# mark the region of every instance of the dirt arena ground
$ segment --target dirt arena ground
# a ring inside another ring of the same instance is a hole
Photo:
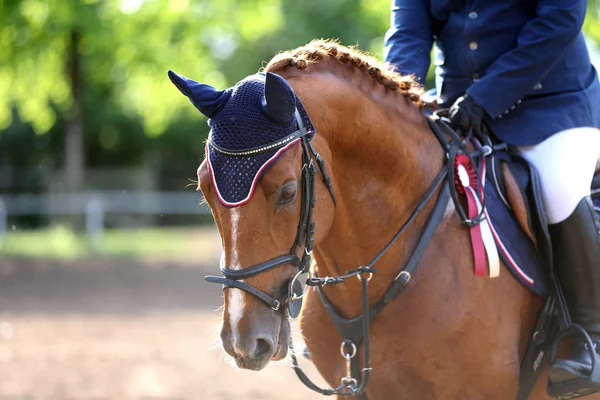
[[[0,399],[266,399],[313,399],[322,398],[302,386],[289,366],[289,361],[271,365],[262,372],[239,371],[227,361],[217,341],[221,299],[220,286],[206,284],[203,277],[206,273],[215,273],[216,262],[191,263],[175,262],[90,259],[68,262],[0,259]],[[312,377],[317,374],[309,361],[302,359]]]

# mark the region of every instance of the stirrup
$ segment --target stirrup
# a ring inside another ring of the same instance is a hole
[[[586,343],[586,347],[590,353],[591,359],[591,371],[589,375],[580,377],[569,381],[558,383],[553,383],[549,380],[547,386],[547,392],[551,397],[555,397],[560,400],[569,400],[589,395],[600,392],[600,358],[598,354],[595,350],[595,346],[586,330],[577,324],[573,324],[565,330],[557,337],[550,354],[550,365],[552,365],[556,359],[556,351],[559,344],[565,336],[572,332],[581,335],[584,339]]]
[[[594,394],[600,392],[600,385],[591,383],[590,378],[579,378],[568,382],[557,384],[548,383],[547,391],[550,396],[558,399],[559,400],[570,400]]]

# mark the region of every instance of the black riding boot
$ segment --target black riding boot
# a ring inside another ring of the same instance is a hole
[[[594,343],[599,345],[596,351],[600,351],[600,221],[597,216],[591,199],[587,197],[580,202],[572,215],[563,222],[549,226],[554,250],[555,269],[563,291],[572,322],[580,325],[587,331]],[[550,367],[549,376],[550,386],[554,395],[563,394],[559,398],[569,399],[600,391],[600,364],[596,368],[595,374],[591,377],[591,355],[586,344],[581,335],[574,334],[573,339],[573,347],[569,358],[555,361]]]

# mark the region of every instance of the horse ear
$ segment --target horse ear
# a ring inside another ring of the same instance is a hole
[[[209,118],[212,118],[218,114],[223,108],[227,102],[229,96],[227,91],[218,90],[211,86],[194,81],[176,73],[169,69],[168,75],[173,84],[185,95],[189,98],[193,105],[203,114]]]
[[[266,114],[274,120],[280,122],[289,122],[296,110],[295,97],[293,90],[286,80],[280,76],[269,72],[267,72],[265,82],[264,96],[262,100],[262,107]]]

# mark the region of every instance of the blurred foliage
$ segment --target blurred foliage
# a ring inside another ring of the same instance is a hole
[[[593,40],[598,44],[600,44],[600,0],[588,0],[588,8],[586,18],[584,25],[584,31],[589,39]]]
[[[166,75],[166,70],[171,69],[200,81],[223,88],[258,70],[277,52],[302,45],[315,38],[338,38],[345,45],[357,45],[381,57],[384,33],[389,26],[389,0],[37,0],[0,0],[0,144],[0,165],[55,169],[63,164],[64,122],[69,119],[72,101],[67,65],[70,35],[75,32],[82,36],[78,54],[83,64],[83,113],[85,137],[85,159],[88,167],[136,165],[150,157],[164,176],[161,189],[182,189],[202,158],[207,126],[203,118],[171,84]],[[589,36],[600,42],[599,0],[591,0],[585,30]]]
[[[82,37],[79,51],[84,62],[84,86],[91,91],[89,101],[109,100],[119,107],[126,116],[140,117],[145,132],[150,136],[161,134],[178,111],[189,110],[184,99],[174,90],[165,76],[166,70],[174,65],[186,69],[187,73],[209,83],[223,86],[225,79],[216,66],[217,60],[229,57],[239,44],[253,37],[260,37],[278,28],[281,21],[278,0],[258,1],[245,1],[243,7],[235,7],[235,1],[204,2],[191,6],[187,0],[154,1],[128,0],[121,1],[37,0],[23,0],[18,2],[5,2],[0,12],[3,17],[2,50],[8,61],[3,67],[0,76],[0,84],[11,96],[2,99],[0,119],[0,127],[6,128],[10,122],[10,114],[6,111],[11,101],[16,104],[21,120],[31,124],[37,133],[45,133],[55,124],[57,112],[64,114],[69,108],[71,100],[65,71],[66,49],[72,31],[80,33]]]
[[[0,99],[0,165],[56,169],[63,165],[64,121],[69,119],[72,101],[67,68],[69,38],[73,31],[81,35],[79,53],[83,67],[85,158],[88,167],[137,165],[149,157],[161,165],[161,173],[172,178],[163,180],[163,189],[182,189],[194,172],[203,155],[204,140],[208,130],[204,119],[172,85],[165,74],[171,69],[200,81],[224,88],[257,71],[278,51],[299,46],[315,38],[338,38],[345,44],[356,44],[381,54],[382,38],[388,23],[389,0],[307,0],[299,2],[291,0],[43,0],[0,0],[0,92],[4,94]]]

